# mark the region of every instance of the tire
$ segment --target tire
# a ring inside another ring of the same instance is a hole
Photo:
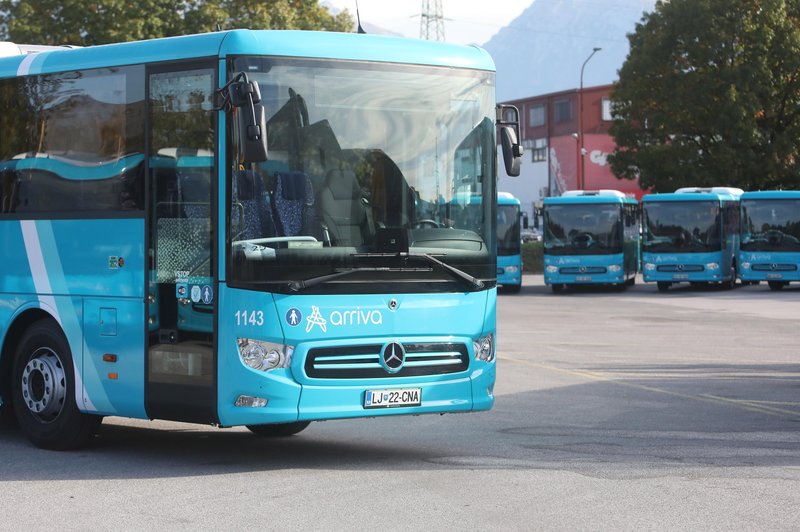
[[[565,285],[561,283],[555,283],[551,285],[551,289],[553,293],[557,294],[563,292]]]
[[[660,293],[661,292],[667,292],[671,284],[670,282],[664,282],[660,281],[658,282],[657,283],[657,287]]]
[[[783,281],[768,281],[768,285],[771,290],[776,291],[782,290],[785,284]]]
[[[736,285],[737,273],[735,268],[733,266],[730,271],[730,279],[725,283],[724,288],[724,289],[729,290],[735,289]]]
[[[35,446],[52,450],[68,450],[85,446],[94,435],[102,421],[102,417],[79,412],[75,398],[75,382],[73,361],[68,342],[59,327],[51,320],[41,320],[31,325],[24,334],[17,348],[12,375],[12,402],[18,423],[22,431]]]
[[[247,425],[246,428],[256,435],[263,437],[288,437],[300,432],[309,426],[310,422],[294,422],[292,423],[271,424],[261,425]]]
[[[509,285],[505,287],[505,289],[508,293],[512,294],[516,294],[520,292],[521,290],[521,284],[517,285]]]

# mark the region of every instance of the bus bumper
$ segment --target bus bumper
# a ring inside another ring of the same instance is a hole
[[[246,386],[229,392],[226,397],[220,397],[219,416],[221,426],[227,426],[368,417],[478,411],[491,409],[494,402],[494,385],[496,377],[496,362],[474,362],[470,373],[394,380],[371,380],[367,383],[339,382],[306,383],[298,384],[288,376],[275,375],[265,378],[256,386]],[[418,406],[406,406],[379,408],[365,408],[365,397],[368,391],[419,390],[421,402]],[[237,403],[241,397],[253,397],[267,400],[263,406],[254,407]]]

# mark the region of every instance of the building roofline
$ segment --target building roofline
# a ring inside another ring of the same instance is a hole
[[[536,100],[578,93],[581,89],[577,88],[570,89],[549,93],[531,96],[504,101],[498,103],[514,105],[520,103],[524,103]],[[610,84],[600,85],[585,87],[583,89],[583,93],[592,92],[599,90],[609,90],[613,88],[615,84]]]

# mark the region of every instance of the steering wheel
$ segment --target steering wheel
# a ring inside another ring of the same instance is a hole
[[[773,229],[766,231],[765,236],[769,244],[778,244],[782,242],[784,234],[778,230]]]
[[[587,248],[591,246],[594,242],[594,241],[591,235],[587,233],[582,233],[575,235],[572,239],[572,243],[574,247]]]
[[[442,226],[436,221],[431,219],[420,219],[407,224],[408,227],[413,229],[417,228],[421,228],[427,226],[434,228],[438,228]]]

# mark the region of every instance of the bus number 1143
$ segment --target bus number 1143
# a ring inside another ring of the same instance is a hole
[[[264,315],[263,311],[254,311],[240,310],[235,313],[235,317],[237,326],[245,326],[249,325],[256,326],[264,326]]]

